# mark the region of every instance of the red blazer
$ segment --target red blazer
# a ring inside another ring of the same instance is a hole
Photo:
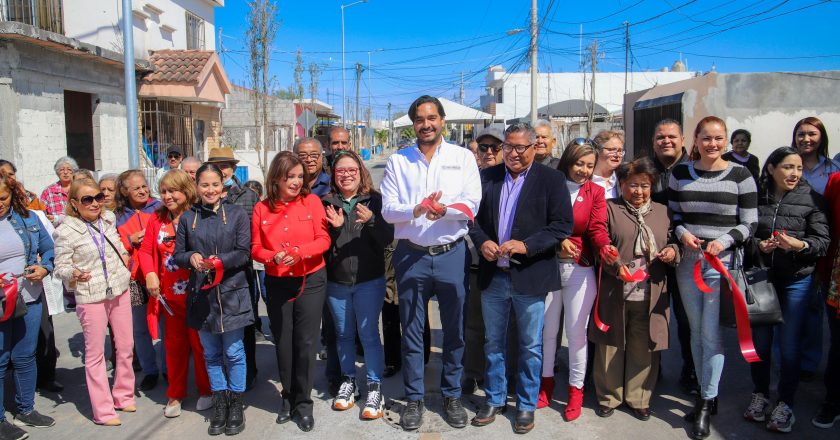
[[[132,279],[144,286],[145,280],[140,271],[140,262],[138,256],[139,247],[134,247],[129,240],[129,236],[146,228],[150,218],[155,215],[143,212],[138,210],[124,223],[118,227],[120,238],[123,244],[128,251],[130,256],[129,266]],[[149,231],[146,231],[144,238],[149,235]],[[141,240],[141,246],[146,240]]]
[[[822,283],[823,287],[828,288],[834,259],[837,254],[838,246],[840,243],[840,173],[835,173],[830,176],[825,188],[824,197],[829,211],[827,214],[829,219],[830,235],[831,239],[826,256],[818,260],[817,267],[820,282]]]
[[[276,210],[272,211],[266,199],[255,205],[252,220],[252,258],[265,265],[266,274],[277,277],[287,276],[298,277],[313,273],[325,266],[323,255],[329,248],[331,242],[328,230],[325,211],[321,200],[318,196],[311,194],[303,198],[299,197],[290,203],[277,202]],[[282,249],[296,247],[302,258],[295,266],[276,265],[272,258]]]
[[[594,257],[602,247],[610,244],[606,223],[607,212],[604,188],[590,180],[583,184],[576,198],[573,202],[573,209],[574,223],[572,233],[568,240],[572,241],[581,251],[580,256],[576,259],[576,263],[582,266],[592,266],[594,262]]]
[[[160,278],[160,264],[157,240],[162,224],[156,213],[154,214],[144,214],[148,216],[145,228],[146,232],[139,248],[133,255],[139,263],[136,268],[137,272],[137,279],[141,280],[145,285],[145,276],[149,273],[156,273]],[[158,325],[161,309],[158,302],[150,298],[146,311],[146,316],[148,327],[152,340],[159,339],[158,330]]]

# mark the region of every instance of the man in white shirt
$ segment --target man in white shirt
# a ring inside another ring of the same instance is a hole
[[[441,388],[444,399],[445,420],[453,427],[462,428],[467,425],[467,415],[460,400],[461,394],[462,359],[464,350],[463,317],[469,256],[464,240],[468,230],[468,221],[478,210],[482,191],[478,168],[474,157],[468,150],[444,141],[442,135],[445,124],[445,112],[439,100],[430,96],[421,96],[411,106],[408,112],[417,135],[417,145],[398,151],[389,158],[381,186],[384,219],[395,226],[395,238],[399,240],[393,256],[403,333],[403,373],[407,403],[401,415],[401,425],[406,430],[417,430],[422,424],[424,389],[423,331],[426,320],[426,306],[431,296],[437,296],[443,332],[443,370]]]

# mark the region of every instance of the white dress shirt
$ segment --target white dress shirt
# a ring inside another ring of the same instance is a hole
[[[413,212],[415,206],[421,203],[424,198],[437,191],[443,191],[440,203],[444,205],[463,202],[476,216],[482,193],[481,182],[474,155],[467,149],[442,141],[429,163],[417,145],[396,152],[388,159],[383,179],[380,186],[383,199],[382,217],[388,222],[395,225],[395,239],[406,239],[417,245],[430,246],[450,243],[466,235],[468,231],[468,217],[463,213],[455,209],[447,209],[444,217],[435,221],[428,220],[425,215],[415,218]]]
[[[614,171],[608,179],[602,177],[596,174],[593,175],[591,180],[595,183],[604,188],[605,192],[605,197],[607,200],[611,199],[618,198],[618,187],[616,174]]]

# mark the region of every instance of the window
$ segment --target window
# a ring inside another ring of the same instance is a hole
[[[186,12],[186,43],[187,49],[192,49],[205,50],[205,41],[204,20],[189,12]]]
[[[141,129],[142,145],[145,159],[141,158],[141,162],[145,167],[161,168],[166,160],[166,151],[173,146],[178,146],[186,157],[194,154],[193,129],[193,122],[190,105],[173,101],[146,99],[141,99],[140,104]]]
[[[504,104],[503,88],[499,88],[497,89],[496,90],[496,103],[502,104],[503,102]]]

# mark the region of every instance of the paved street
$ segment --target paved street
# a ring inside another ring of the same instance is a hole
[[[166,399],[164,382],[148,394],[138,393],[138,413],[122,415],[123,426],[114,428],[99,427],[92,423],[82,364],[83,340],[78,320],[73,313],[55,316],[56,336],[60,352],[58,378],[67,388],[60,394],[37,394],[36,409],[57,419],[57,425],[50,429],[29,429],[31,439],[40,440],[113,438],[126,439],[189,439],[207,438],[205,417],[211,412],[194,412],[196,396],[194,386],[190,385],[190,396],[185,402],[183,415],[175,419],[164,419],[162,412]],[[397,426],[403,389],[400,375],[385,380],[383,390],[388,402],[387,418],[378,421],[361,422],[357,408],[341,413],[331,411],[323,372],[324,362],[319,360],[314,394],[316,427],[307,437],[314,439],[425,439],[448,438],[489,440],[513,437],[512,426],[513,405],[509,405],[507,414],[488,427],[456,430],[442,422],[439,388],[441,335],[435,301],[433,304],[433,354],[427,369],[427,413],[420,433],[406,433]],[[620,409],[609,419],[598,418],[594,413],[595,401],[591,392],[587,393],[583,415],[573,423],[563,422],[561,415],[567,392],[560,379],[552,406],[537,412],[536,427],[529,438],[571,439],[628,438],[641,435],[648,439],[687,439],[687,425],[681,418],[690,406],[690,398],[682,394],[676,385],[680,365],[678,350],[673,349],[664,353],[663,376],[653,402],[653,418],[647,422],[638,421],[625,411]],[[748,401],[751,388],[748,366],[739,355],[734,330],[726,330],[727,363],[721,386],[720,412],[713,420],[713,439],[783,438],[765,431],[761,426],[743,421],[741,414]],[[246,394],[246,429],[238,439],[274,439],[286,436],[304,437],[294,424],[278,425],[274,423],[279,396],[279,385],[272,343],[266,339],[258,343],[257,358],[259,373],[257,387]],[[801,384],[796,410],[797,420],[791,439],[827,440],[840,438],[840,425],[831,430],[816,429],[809,422],[824,394],[821,380]],[[367,163],[377,183],[380,179],[384,168],[384,158],[375,158]],[[483,399],[480,395],[466,397],[466,406],[471,417]],[[264,328],[269,328],[265,310],[261,309]],[[566,377],[564,364],[558,377]],[[7,397],[7,408],[15,408]],[[13,383],[7,380],[7,391]]]

